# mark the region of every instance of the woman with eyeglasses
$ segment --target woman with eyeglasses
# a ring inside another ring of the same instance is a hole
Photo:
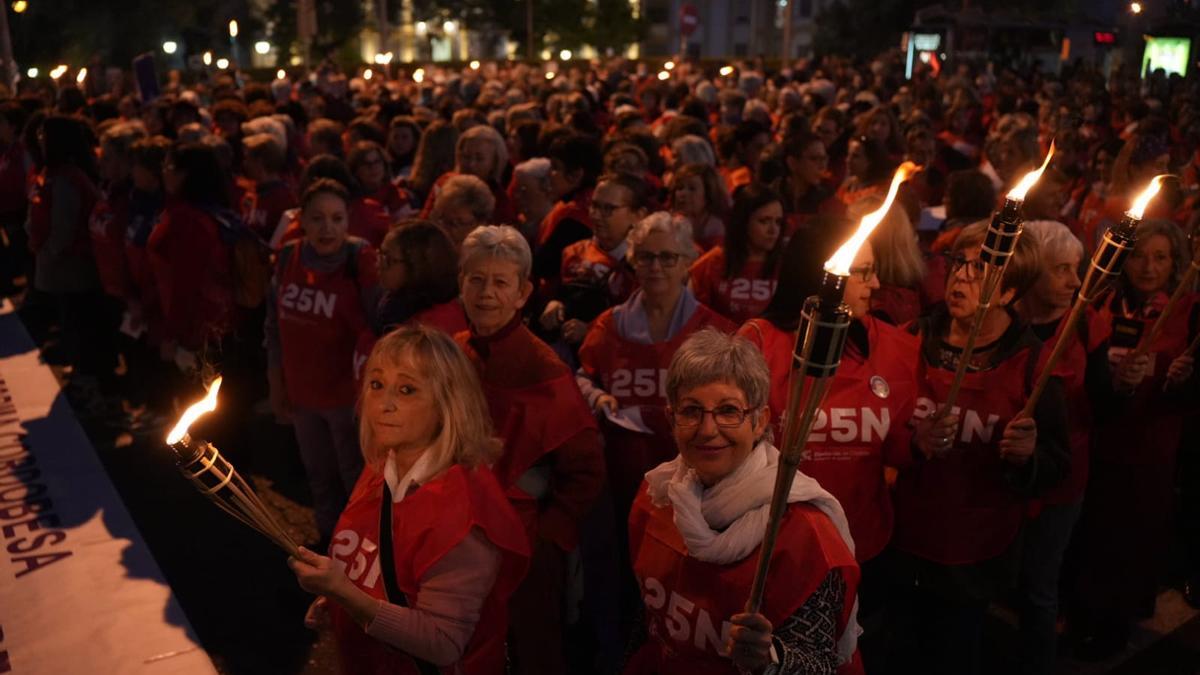
[[[863,245],[851,267],[844,297],[853,319],[843,357],[806,447],[800,469],[836,497],[843,506],[855,543],[855,556],[862,568],[860,615],[868,617],[884,606],[883,586],[886,576],[881,555],[891,538],[894,517],[889,483],[897,468],[910,461],[910,431],[907,424],[915,407],[917,339],[869,313],[872,297],[879,286],[873,244],[869,242]],[[772,376],[768,400],[776,437],[781,439],[782,417],[787,409],[797,328],[805,299],[818,292],[824,263],[852,233],[851,221],[840,219],[814,220],[815,227],[797,233],[784,252],[779,282],[789,292],[777,294],[760,318],[750,320],[737,332],[762,350]]]
[[[360,335],[353,358],[355,380],[361,382],[362,368],[378,338],[403,325],[426,325],[452,336],[470,328],[458,293],[457,252],[448,235],[432,222],[414,219],[400,224],[386,235],[377,255],[378,278],[381,291],[372,326]]]
[[[775,292],[783,246],[782,235],[783,208],[778,195],[763,184],[751,183],[737,189],[724,241],[704,254],[690,268],[690,287],[699,301],[738,324],[761,313],[769,303]]]
[[[627,256],[635,268],[639,288],[627,301],[602,313],[592,324],[579,351],[580,369],[576,380],[592,409],[608,421],[604,425],[609,482],[619,518],[622,523],[644,472],[670,457],[669,426],[661,411],[666,403],[665,376],[671,357],[688,336],[708,326],[731,333],[735,325],[698,301],[687,285],[689,264],[697,256],[688,219],[660,211],[644,218],[629,232]]]
[[[567,556],[579,546],[581,520],[588,514],[603,488],[604,467],[598,432],[570,371],[555,353],[523,324],[521,310],[532,294],[530,247],[518,230],[509,226],[482,226],[470,233],[462,243],[459,261],[461,296],[471,328],[454,336],[478,370],[496,430],[504,442],[504,451],[492,468],[527,528],[533,551],[529,575],[510,603],[510,610],[520,619],[513,624],[510,641],[517,673],[524,675],[564,673],[566,666],[562,629],[565,621],[563,595],[567,582]]]
[[[935,673],[978,673],[981,636],[988,603],[1010,585],[1020,554],[1019,536],[1030,499],[1062,480],[1069,468],[1068,433],[1062,378],[1052,377],[1031,418],[1020,416],[1043,360],[1042,344],[1011,308],[1035,282],[1040,270],[1037,242],[1032,238],[1020,237],[997,290],[983,316],[974,351],[953,409],[939,416],[977,312],[985,266],[980,256],[988,224],[980,223],[965,228],[954,243],[944,306],[908,327],[921,341],[917,375],[918,392],[914,417],[913,462],[901,468],[896,485],[893,572],[897,585],[889,610],[899,613],[888,620],[892,628],[910,633],[893,643],[913,651],[894,655],[888,660]]]
[[[548,303],[541,316],[541,326],[549,331],[560,327],[563,340],[573,346],[581,344],[592,321],[605,310],[627,299],[637,286],[635,273],[626,258],[629,245],[627,237],[630,231],[646,214],[650,196],[646,184],[639,178],[623,174],[609,174],[600,179],[589,206],[595,233],[592,238],[575,242],[564,249],[560,282],[555,299]]]
[[[1103,660],[1127,645],[1133,622],[1153,612],[1171,547],[1179,455],[1186,417],[1194,416],[1200,397],[1200,378],[1194,373],[1194,356],[1184,352],[1200,329],[1200,296],[1192,292],[1185,293],[1153,343],[1148,335],[1192,258],[1192,246],[1174,222],[1148,219],[1138,229],[1135,247],[1115,288],[1097,303],[1089,331],[1108,341],[1107,358],[1114,372],[1113,384],[1122,402],[1119,411],[1099,419],[1094,429],[1088,485],[1076,541],[1084,565],[1074,588],[1079,640],[1076,654],[1089,660]]]
[[[915,319],[936,302],[933,296],[936,291],[927,284],[927,268],[913,224],[905,210],[899,203],[889,209],[871,237],[875,252],[875,267],[879,283],[871,298],[872,313],[895,326],[902,326]],[[866,214],[876,211],[883,203],[882,197],[869,197],[854,203],[847,209],[846,216],[851,223],[858,223]]]
[[[762,355],[746,340],[703,329],[679,347],[664,378],[675,458],[647,471],[628,521],[633,568],[643,597],[648,638],[636,652],[625,672],[640,675],[667,673],[861,673],[856,651],[858,630],[855,611],[859,571],[846,518],[838,501],[812,478],[797,471],[766,582],[766,593],[760,613],[743,612],[755,574],[779,460],[779,451],[771,444],[768,400],[771,379]]]
[[[333,527],[362,470],[354,416],[355,386],[352,357],[358,337],[368,328],[377,300],[378,281],[375,250],[365,241],[348,235],[351,197],[344,187],[335,181],[321,178],[308,187],[300,203],[304,239],[286,244],[278,254],[267,302],[266,336],[270,401],[277,419],[291,421],[312,492],[319,534],[324,542],[333,534]]]
[[[389,179],[387,158],[383,148],[375,141],[363,140],[355,143],[348,156],[347,163],[350,171],[368,197],[378,202],[386,209],[393,223],[415,213],[417,209],[413,207],[411,194]]]
[[[813,219],[822,215],[839,215],[846,207],[835,197],[835,191],[828,181],[829,160],[825,143],[820,136],[810,132],[800,132],[784,140],[783,149],[786,170],[777,188],[781,196],[785,216],[784,243],[797,231],[805,227]]]

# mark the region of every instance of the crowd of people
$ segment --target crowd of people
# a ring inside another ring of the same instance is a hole
[[[545,67],[501,62],[474,68],[377,69],[348,76],[327,62],[298,81],[251,82],[232,70],[171,77],[159,98],[26,81],[0,103],[0,212],[5,293],[58,312],[57,352],[70,366],[66,391],[81,415],[114,420],[132,433],[155,433],[218,372],[230,417],[216,443],[235,449],[251,416],[269,414],[296,436],[320,537],[289,562],[303,587],[318,595],[305,621],[333,626],[346,672],[587,673],[979,673],[988,607],[1013,606],[1020,634],[1020,673],[1053,673],[1062,637],[1077,658],[1099,660],[1120,652],[1167,582],[1200,607],[1200,462],[1182,449],[1197,435],[1200,382],[1193,368],[1200,313],[1194,278],[1155,336],[1149,334],[1194,260],[1200,194],[1200,87],[1197,80],[1067,63],[1059,75],[998,64],[962,64],[905,78],[898,55],[865,62],[829,58],[773,68],[680,61],[667,71],[620,60]],[[788,410],[797,324],[827,260],[866,214],[879,208],[898,164],[918,166],[851,265],[844,300],[853,318],[843,359],[808,437],[759,610],[744,611],[763,538]],[[1148,208],[1122,275],[1087,312],[1030,416],[1022,412],[1099,242],[1156,174],[1175,174]],[[980,308],[986,222],[1016,182],[1043,160],[1054,142],[1049,168],[1021,205],[1025,230],[983,319],[954,408],[939,414]]]

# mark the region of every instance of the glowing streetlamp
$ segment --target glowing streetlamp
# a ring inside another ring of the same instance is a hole
[[[422,83],[425,77],[425,72],[423,68],[418,68],[413,72],[412,77],[413,81],[419,84]]]
[[[423,21],[418,21],[415,25],[415,29],[418,36],[423,37],[427,34],[428,30],[428,26],[427,22]]]
[[[470,69],[473,70],[479,70],[479,69],[481,65],[479,61],[477,60],[472,60],[469,65]]]
[[[178,44],[174,41],[169,40],[162,43],[162,49],[166,54],[171,55],[175,54],[178,49]]]
[[[287,75],[285,69],[278,69],[276,75],[276,79],[281,81],[286,79]]]
[[[657,77],[660,81],[664,81],[670,78],[670,71],[664,70],[658,73]]]
[[[254,47],[255,52],[260,55],[266,55],[270,52],[271,48],[271,44],[264,40],[255,42]]]
[[[17,0],[12,3],[12,8],[15,13],[20,14],[26,11],[28,7],[28,3],[27,0]]]
[[[454,34],[457,30],[458,27],[456,22],[452,20],[448,20],[443,23],[443,31],[448,34]]]
[[[567,49],[562,49],[559,54],[560,60],[567,61],[572,58],[572,52]]]
[[[676,65],[674,61],[666,61],[663,66],[664,70],[670,71],[674,69]]]
[[[1143,5],[1139,2],[1131,2],[1129,6],[1130,12],[1136,15],[1142,13],[1143,9]]]
[[[217,67],[223,70],[228,68],[230,64],[229,60],[225,58],[219,58],[216,62]]]
[[[362,76],[364,80],[369,81],[373,78],[373,71],[369,68],[364,71]]]
[[[238,36],[239,30],[238,22],[234,19],[229,21],[228,28],[229,35],[231,38],[235,38]]]
[[[733,66],[726,66],[722,67],[719,71],[720,75],[724,77],[728,77],[733,74],[734,70]]]
[[[82,67],[78,73],[76,79],[77,84],[82,85],[86,79],[88,74],[88,70],[86,67]]]
[[[202,60],[205,66],[211,66],[213,61],[213,55],[211,51],[205,51],[202,56]]]
[[[39,69],[35,67],[32,67],[27,70],[26,74],[29,79],[33,79],[38,77],[39,73]]]

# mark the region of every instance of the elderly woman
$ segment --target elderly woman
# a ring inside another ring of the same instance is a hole
[[[761,354],[747,341],[707,329],[690,337],[674,355],[665,379],[677,457],[648,472],[629,520],[633,568],[643,593],[649,639],[636,654],[627,673],[833,673],[856,668],[855,645],[858,631],[853,612],[859,572],[846,520],[838,501],[803,473],[796,474],[768,577],[762,614],[743,613],[755,572],[780,455],[770,441],[767,401],[771,378]]]
[[[670,203],[672,211],[683,215],[691,221],[696,241],[705,251],[723,242],[725,234],[725,220],[729,214],[730,207],[729,198],[718,174],[710,165],[689,164],[681,167],[674,173],[669,184]]]
[[[313,497],[319,534],[326,540],[332,535],[335,522],[362,469],[354,424],[355,383],[351,366],[354,347],[361,333],[369,328],[377,297],[376,251],[363,240],[347,235],[351,196],[334,180],[320,179],[307,188],[300,206],[304,239],[286,244],[279,252],[267,302],[266,336],[270,401],[278,419],[291,419]]]
[[[1177,456],[1185,419],[1200,399],[1200,379],[1194,375],[1194,357],[1185,353],[1200,324],[1200,304],[1195,293],[1186,293],[1153,343],[1146,344],[1150,330],[1186,268],[1191,250],[1181,230],[1169,221],[1151,220],[1143,222],[1119,285],[1099,303],[1089,329],[1098,339],[1108,339],[1108,359],[1115,371],[1114,386],[1124,395],[1120,411],[1098,419],[1094,427],[1090,475],[1077,541],[1084,566],[1076,587],[1083,622],[1079,656],[1098,660],[1120,650],[1127,642],[1132,621],[1152,612],[1170,546]]]
[[[661,413],[666,402],[665,373],[672,356],[686,338],[707,326],[731,333],[734,325],[698,301],[687,285],[689,264],[697,256],[688,219],[659,211],[641,220],[629,233],[626,257],[633,265],[640,288],[622,304],[605,311],[594,320],[579,350],[580,367],[576,380],[593,410],[612,421],[604,426],[609,481],[619,517],[622,523],[645,472],[665,460],[663,445],[670,437],[669,425]]]
[[[449,181],[458,176],[474,176],[485,183],[493,197],[493,210],[480,220],[488,222],[507,224],[516,224],[516,213],[502,182],[503,176],[508,166],[508,147],[502,135],[493,127],[481,124],[471,127],[461,134],[456,143],[454,169],[444,174],[432,185],[420,217],[427,218],[434,209],[441,191]]]
[[[487,223],[493,211],[495,200],[491,191],[485,183],[477,177],[469,175],[455,175],[445,182],[438,193],[429,217],[434,222],[443,228],[457,247],[461,245],[464,238],[480,225]]]
[[[1111,377],[1103,336],[1086,325],[1095,312],[1089,308],[1080,328],[1073,337],[1060,367],[1063,372],[1068,410],[1070,449],[1070,469],[1062,483],[1042,495],[1038,512],[1025,526],[1020,578],[1024,673],[1052,673],[1056,662],[1059,574],[1068,543],[1080,511],[1088,476],[1090,432],[1099,409],[1120,408],[1113,405]],[[1061,336],[1063,319],[1071,309],[1081,282],[1078,274],[1084,251],[1083,245],[1066,225],[1058,221],[1025,221],[1022,236],[1036,240],[1039,244],[1041,265],[1037,281],[1018,304],[1018,310],[1038,338],[1052,348]]]
[[[1062,380],[1053,377],[1030,418],[1021,414],[1030,393],[1042,353],[1041,344],[1011,308],[1034,284],[1040,271],[1037,246],[1032,238],[1020,237],[989,309],[984,313],[974,352],[952,411],[939,416],[977,312],[984,267],[980,254],[986,231],[986,222],[964,228],[954,245],[945,309],[921,319],[910,327],[922,338],[918,362],[914,441],[916,461],[902,468],[896,484],[895,524],[896,576],[902,587],[892,608],[907,615],[892,624],[915,633],[899,643],[915,651],[893,659],[929,673],[978,673],[980,640],[988,602],[1006,588],[1020,551],[1019,540],[1028,500],[1060,481],[1069,467],[1067,422]]]
[[[303,589],[319,595],[304,620],[313,628],[331,619],[344,673],[392,673],[459,672],[499,675],[505,671],[506,603],[526,569],[529,551],[520,521],[488,465],[500,450],[474,368],[450,337],[437,330],[417,326],[394,331],[378,341],[368,361],[360,398],[362,455],[367,465],[340,517],[328,558],[303,548],[289,562]]]
[[[460,260],[460,292],[471,328],[455,337],[478,369],[496,428],[505,442],[504,452],[493,468],[523,518],[534,544],[530,575],[512,600],[511,607],[523,619],[512,630],[512,648],[519,673],[565,673],[562,637],[562,596],[566,574],[566,554],[577,548],[580,522],[601,491],[605,474],[596,426],[574,383],[572,374],[547,345],[536,338],[523,324],[520,311],[532,293],[530,248],[521,233],[509,226],[485,226],[476,229],[462,242]]]
[[[555,206],[555,196],[550,177],[552,167],[549,159],[538,156],[515,165],[512,189],[519,224],[519,228],[528,241],[534,241],[543,221]]]

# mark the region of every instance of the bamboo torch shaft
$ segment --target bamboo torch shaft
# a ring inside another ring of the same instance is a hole
[[[1037,404],[1047,385],[1056,365],[1065,353],[1077,330],[1079,320],[1085,311],[1087,304],[1081,295],[1076,301],[1059,335],[1056,343],[1041,371],[1029,398],[1019,416],[1032,418]]]
[[[977,309],[975,317],[962,351],[956,370],[955,375],[943,406],[937,411],[936,419],[940,419],[951,412],[965,377],[984,318],[990,306],[981,303]]]
[[[1166,321],[1182,298],[1194,283],[1197,273],[1200,272],[1200,257],[1192,260],[1177,286],[1160,314],[1153,325],[1151,330],[1137,348],[1137,353],[1142,354],[1148,353],[1166,325]]]

